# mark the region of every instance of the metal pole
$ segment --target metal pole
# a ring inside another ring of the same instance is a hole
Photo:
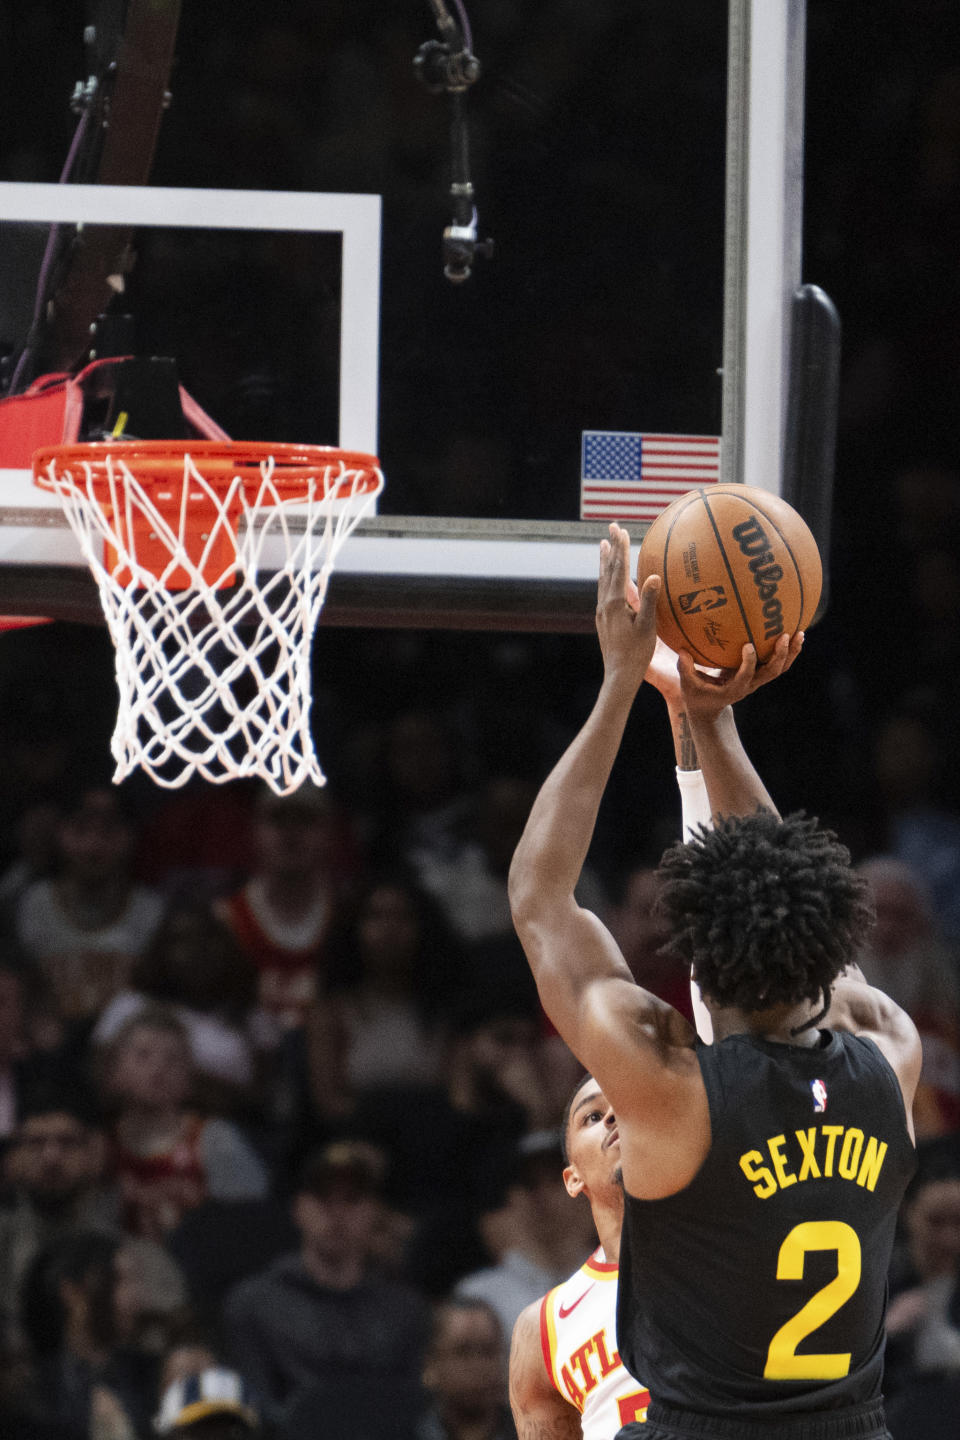
[[[806,0],[729,0],[722,428],[722,478],[726,481],[758,485],[779,493],[782,487],[792,299],[801,279],[804,93]]]

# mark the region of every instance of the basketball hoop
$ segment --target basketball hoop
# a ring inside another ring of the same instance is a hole
[[[119,705],[112,745],[118,783],[139,764],[166,789],[182,786],[195,773],[214,783],[258,775],[279,795],[290,793],[306,781],[325,784],[311,737],[311,641],[339,549],[384,488],[377,458],[326,447],[191,440],[187,441],[114,441],[43,448],[33,455],[34,482],[57,495],[95,578],[115,650]]]

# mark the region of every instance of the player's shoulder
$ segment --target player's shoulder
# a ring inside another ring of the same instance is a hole
[[[539,1341],[542,1309],[549,1297],[550,1291],[546,1294],[529,1303],[523,1308],[515,1321],[512,1334],[514,1347],[532,1343],[539,1345]]]
[[[887,995],[862,981],[842,979],[834,988],[827,1024],[840,1040],[859,1047],[862,1055],[873,1049],[880,1058],[877,1063],[887,1065],[895,1078],[907,1114],[907,1127],[912,1137],[912,1108],[923,1062],[923,1055],[919,1032],[911,1017]]]
[[[562,1281],[523,1308],[515,1321],[512,1334],[514,1347],[525,1346],[535,1347],[539,1351],[542,1347],[544,1329],[548,1322],[548,1316],[555,1308],[556,1298],[569,1283],[570,1277],[566,1281]]]
[[[827,1024],[833,1031],[872,1041],[895,1069],[919,1057],[921,1044],[916,1025],[908,1013],[884,992],[860,979],[841,977],[834,984]]]
[[[526,1305],[515,1321],[511,1339],[509,1363],[511,1403],[536,1397],[542,1398],[552,1390],[553,1386],[549,1354],[545,1354],[543,1340],[543,1314],[550,1292]]]

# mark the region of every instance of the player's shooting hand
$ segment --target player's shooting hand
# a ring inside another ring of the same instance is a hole
[[[683,703],[691,718],[707,719],[715,716],[789,670],[799,655],[804,641],[804,632],[800,631],[792,636],[782,635],[768,660],[762,665],[757,664],[756,651],[752,645],[743,646],[740,668],[723,670],[714,676],[697,668],[689,652],[679,652],[678,666]]]
[[[628,532],[613,522],[610,526],[610,538],[601,541],[596,622],[606,675],[629,682],[638,688],[645,676],[654,653],[657,639],[655,624],[657,598],[660,590],[660,576],[649,576],[640,591],[630,573],[630,542]]]

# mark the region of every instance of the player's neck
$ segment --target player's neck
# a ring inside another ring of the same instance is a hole
[[[619,1264],[620,1242],[624,1206],[623,1205],[622,1191],[618,1191],[616,1199],[609,1202],[591,1200],[591,1210],[599,1242],[603,1250],[606,1263]]]
[[[795,1005],[780,1005],[757,1011],[745,1011],[736,1007],[710,1007],[715,1040],[722,1040],[732,1035],[746,1033],[772,1042],[812,1049],[820,1044],[819,1030],[816,1024],[810,1024],[820,1013],[822,1005],[804,1001]]]

